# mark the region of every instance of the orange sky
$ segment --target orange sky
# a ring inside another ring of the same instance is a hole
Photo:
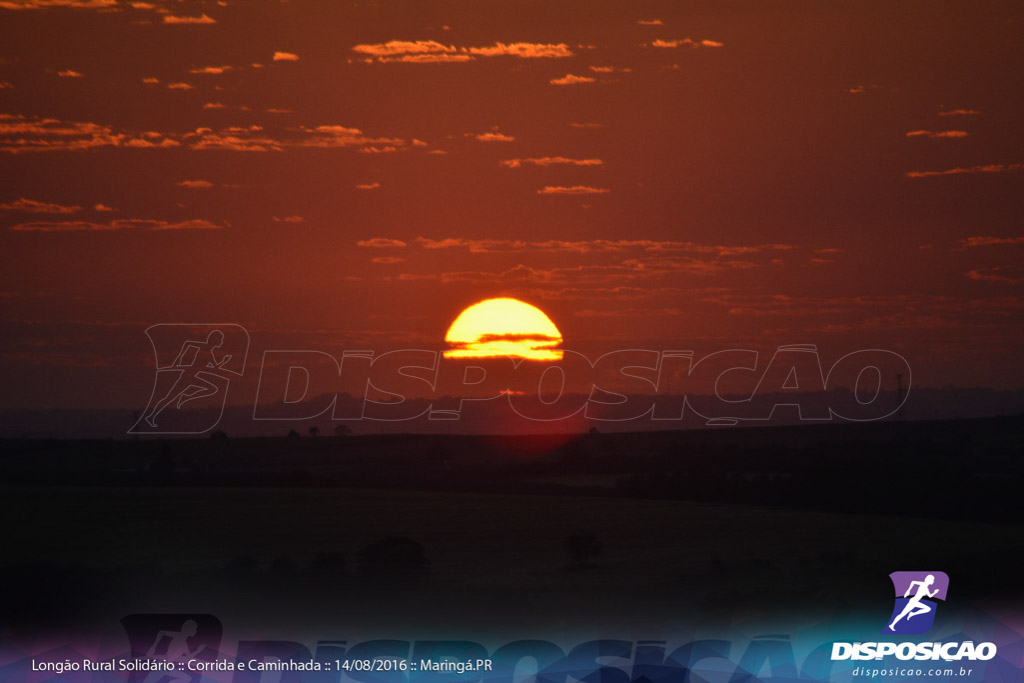
[[[371,349],[440,348],[445,331],[462,307],[486,297],[517,296],[545,310],[564,335],[566,347],[588,352],[622,348],[718,350],[812,343],[830,360],[858,348],[886,348],[905,354],[920,385],[1021,387],[1024,167],[1023,92],[1016,82],[1024,69],[1024,4],[954,2],[412,2],[0,0],[0,241],[5,264],[0,276],[0,380],[6,388],[0,406],[135,406],[150,390],[152,358],[142,330],[153,323],[235,321],[250,330],[255,348]]]

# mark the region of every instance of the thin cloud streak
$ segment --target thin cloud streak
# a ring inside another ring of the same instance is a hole
[[[217,23],[216,20],[205,14],[198,16],[178,16],[169,14],[163,16],[162,23],[172,25],[211,25]]]
[[[489,46],[464,46],[446,45],[434,40],[393,40],[382,43],[360,44],[351,47],[352,51],[358,54],[367,56],[366,61],[382,63],[394,62],[429,63],[465,62],[474,60],[478,57],[487,58],[505,56],[523,59],[566,58],[574,54],[567,44],[561,43],[554,44],[521,42],[507,43],[497,42]]]
[[[1017,285],[1024,283],[1024,269],[1017,266],[1008,266],[1001,266],[971,270],[966,273],[967,277],[974,280],[991,282],[1000,284]]]
[[[117,7],[117,0],[5,0],[0,2],[0,9],[17,10],[32,10],[64,7],[65,8],[102,10]]]
[[[81,211],[81,206],[64,205],[39,201],[25,198],[21,198],[12,202],[0,204],[0,211],[15,211],[24,213],[45,214],[72,214]]]
[[[913,179],[927,178],[941,176],[985,173],[999,173],[1016,171],[1024,169],[1024,164],[1020,163],[1015,163],[1011,164],[999,164],[979,165],[968,167],[960,167],[938,171],[912,171],[906,173],[906,177]]]
[[[515,137],[498,132],[487,132],[489,133],[478,134],[474,136],[477,140],[485,142],[510,142],[515,140]]]
[[[572,85],[588,83],[594,83],[595,79],[591,77],[575,75],[573,74],[566,74],[565,76],[552,79],[548,82],[552,85],[557,85],[561,86],[566,85]]]
[[[407,243],[401,240],[386,238],[370,238],[372,239],[361,240],[356,243],[358,247],[375,248],[403,248],[407,246]]]
[[[916,130],[905,133],[905,137],[950,138],[963,138],[969,136],[968,132],[960,130],[930,131],[931,130]]]
[[[672,40],[656,39],[650,43],[650,47],[663,48],[676,48],[680,47],[699,48],[709,47],[712,48],[723,47],[724,43],[712,40],[705,39],[697,41],[689,38],[677,39]]]
[[[177,147],[180,142],[156,132],[132,133],[115,132],[111,126],[90,122],[65,121],[58,119],[6,114],[0,114],[0,151],[13,154],[52,151],[78,151],[107,146],[141,148]]]
[[[201,219],[195,219],[175,222],[158,220],[130,219],[120,219],[104,223],[84,221],[38,222],[26,223],[13,226],[9,230],[19,232],[108,232],[128,230],[139,231],[200,230],[217,230],[224,229],[224,225]]]
[[[499,165],[510,168],[519,168],[525,165],[531,165],[544,167],[556,165],[597,166],[603,166],[603,161],[599,159],[576,159],[559,156],[554,157],[541,157],[503,160],[499,162]]]
[[[544,188],[537,190],[537,194],[544,195],[589,195],[606,194],[612,192],[607,188],[602,188],[580,185],[572,186],[545,186]]]
[[[961,246],[966,247],[1024,244],[1024,236],[1012,237],[973,236],[961,240]]]

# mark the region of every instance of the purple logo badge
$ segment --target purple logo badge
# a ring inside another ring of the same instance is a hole
[[[893,611],[887,626],[882,633],[889,634],[921,634],[927,632],[933,625],[938,600],[945,601],[950,578],[942,571],[900,571],[889,574],[894,587],[895,599]]]

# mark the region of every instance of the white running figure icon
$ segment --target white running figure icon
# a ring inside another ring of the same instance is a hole
[[[903,597],[906,598],[917,588],[916,592],[906,604],[904,608],[896,618],[889,625],[889,630],[894,631],[895,624],[905,617],[909,621],[912,617],[932,611],[932,607],[926,604],[922,603],[922,599],[933,597],[939,592],[939,588],[929,591],[929,587],[935,582],[935,578],[933,574],[928,574],[923,581],[911,581]]]

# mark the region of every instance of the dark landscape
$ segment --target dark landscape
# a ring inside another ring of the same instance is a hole
[[[506,626],[540,615],[570,615],[572,624],[620,620],[635,612],[656,623],[682,611],[703,610],[710,621],[726,621],[738,610],[786,605],[808,610],[869,608],[858,595],[877,595],[885,612],[885,577],[893,566],[939,565],[957,576],[960,600],[1019,597],[1018,572],[1010,560],[1024,552],[1019,497],[1022,482],[1021,419],[1014,418],[602,434],[527,436],[396,435],[299,437],[108,440],[10,440],[2,442],[2,505],[6,528],[2,565],[6,624],[47,626],[135,608],[165,609],[183,596],[226,613],[243,611],[256,595],[265,614],[305,614],[306,625],[335,617],[337,603],[369,616],[359,623],[475,624],[498,609]],[[62,606],[73,596],[80,606],[71,614]]]

